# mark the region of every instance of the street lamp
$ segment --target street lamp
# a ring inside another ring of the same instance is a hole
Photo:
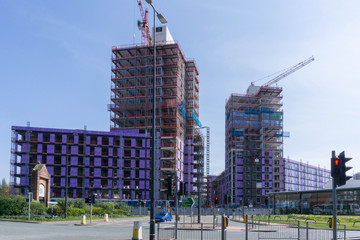
[[[156,156],[155,152],[156,126],[156,33],[155,35],[156,29],[156,23],[155,12],[159,20],[163,24],[167,23],[167,22],[163,15],[157,12],[155,8],[152,4],[152,0],[146,0],[147,3],[152,7],[153,11],[153,22],[154,26],[153,33],[153,53],[154,57],[153,64],[153,101],[152,130],[153,128],[152,137],[152,144],[153,142],[152,150],[151,173],[150,172],[151,182],[151,189],[150,193],[151,197],[150,218],[150,227],[149,240],[155,240],[155,182],[156,184],[155,178],[156,174],[155,167],[155,160]]]

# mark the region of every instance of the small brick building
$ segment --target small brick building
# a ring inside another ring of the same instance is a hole
[[[48,171],[45,164],[40,164],[35,165],[31,173],[31,192],[33,192],[33,197],[34,201],[39,201],[44,202],[47,204],[50,200],[50,184],[51,176]]]

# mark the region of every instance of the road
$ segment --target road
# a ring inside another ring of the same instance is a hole
[[[36,224],[36,223],[9,222],[5,221],[0,221],[0,240],[29,240],[33,239],[40,240],[46,240],[50,239],[55,240],[70,240],[74,239],[85,240],[101,239],[112,240],[127,240],[132,238],[133,221],[138,221],[142,222],[144,239],[148,239],[149,233],[149,217],[141,217],[137,218],[114,219],[107,223],[100,220],[96,220],[93,225],[85,226],[78,226],[74,225],[81,222],[57,222]],[[230,221],[227,231],[227,240],[232,240],[245,239],[245,227],[243,223]],[[360,231],[347,231],[347,239],[351,240],[360,239]],[[200,239],[199,235],[195,235],[196,231],[186,230],[180,230],[186,233],[187,239]],[[190,225],[190,219],[188,216],[185,220],[185,225],[183,225],[184,219],[182,218],[179,225],[179,229],[185,226],[187,229]],[[212,216],[202,216],[202,221],[208,222],[208,227],[212,226]],[[254,231],[249,233],[249,239],[258,240],[258,232]],[[203,239],[220,239],[218,235],[205,235]],[[316,240],[327,239],[331,239],[327,237],[317,237]],[[160,224],[165,227],[170,225],[165,224]],[[206,234],[212,234],[209,230]],[[194,223],[192,227],[196,227]]]

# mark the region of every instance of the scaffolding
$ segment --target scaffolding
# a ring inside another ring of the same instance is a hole
[[[193,173],[189,166],[195,164],[184,160],[184,148],[186,144],[185,140],[192,139],[197,133],[196,128],[199,115],[199,83],[197,66],[194,60],[187,60],[178,43],[163,44],[159,43],[156,48],[156,114],[156,127],[160,135],[160,151],[158,155],[160,162],[160,179],[163,180],[180,171],[179,180],[184,181],[183,173],[187,174],[188,179]],[[154,63],[152,46],[135,46],[113,47],[112,51],[111,102],[109,106],[112,130],[121,129],[141,129],[151,133],[152,123],[153,79]],[[165,183],[161,180],[162,199],[167,199],[164,192],[167,188]]]

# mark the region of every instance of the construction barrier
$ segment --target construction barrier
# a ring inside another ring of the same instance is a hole
[[[105,214],[104,217],[104,221],[107,222],[108,222],[108,214]]]

